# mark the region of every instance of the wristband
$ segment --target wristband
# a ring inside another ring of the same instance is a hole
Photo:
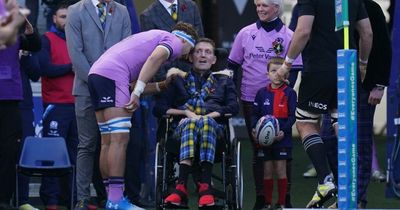
[[[376,84],[375,87],[379,90],[384,90],[385,88],[385,86],[384,85]]]
[[[367,65],[368,63],[368,59],[366,60],[362,60],[360,57],[359,62],[361,64]]]
[[[285,58],[285,62],[291,64],[293,63],[295,59],[289,58],[291,57],[286,56]]]
[[[156,84],[156,88],[157,92],[161,92],[161,90],[159,86],[159,82],[156,82],[155,86]]]
[[[140,96],[143,92],[146,85],[147,84],[142,81],[138,80],[134,89],[133,93],[138,97],[140,97]]]

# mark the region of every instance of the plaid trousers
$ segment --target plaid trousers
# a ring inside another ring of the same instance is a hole
[[[367,202],[367,191],[368,185],[370,181],[371,175],[372,156],[373,130],[373,122],[375,110],[376,106],[368,103],[369,92],[363,89],[364,88],[359,88],[358,93],[358,128],[357,126],[358,132],[358,202]]]
[[[211,163],[214,163],[216,144],[217,138],[222,130],[222,125],[218,124],[213,118],[204,116],[197,120],[189,118],[186,118],[182,120],[175,131],[175,136],[180,138],[181,142],[180,149],[180,160],[191,159],[195,158],[195,150],[199,144],[199,156],[200,162],[207,161]]]

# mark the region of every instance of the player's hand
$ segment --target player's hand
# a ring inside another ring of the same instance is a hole
[[[170,68],[167,73],[167,77],[166,75],[167,78],[175,74],[183,78],[187,75],[187,73],[177,68]]]
[[[18,8],[18,4],[17,0],[5,0],[5,8],[9,11],[11,11],[13,9]]]
[[[384,89],[383,88],[375,87],[375,88],[371,90],[369,96],[368,103],[372,105],[376,105],[380,103],[384,93]]]
[[[289,84],[288,77],[289,77],[289,73],[291,66],[290,66],[285,63],[281,65],[281,66],[277,71],[277,75],[279,79],[287,84]]]
[[[273,141],[281,141],[284,137],[284,132],[283,131],[279,131],[275,137],[274,136],[275,140]]]
[[[11,8],[13,9],[9,10],[9,15],[4,19],[0,20],[0,49],[5,49],[6,47],[16,43],[18,36],[18,32],[19,28],[25,21],[25,16],[30,13],[28,9],[27,12],[22,13],[20,9],[18,8]],[[11,5],[13,5],[12,2]],[[15,1],[10,1],[13,2]]]
[[[132,91],[131,96],[129,103],[125,104],[125,108],[126,108],[128,112],[134,112],[136,109],[140,107],[140,101],[138,96],[136,96]]]
[[[26,35],[30,35],[34,33],[34,29],[32,25],[26,17],[25,18],[25,29],[24,34]]]
[[[0,23],[2,27],[3,26],[10,24],[11,26],[18,27],[25,22],[25,17],[26,17],[30,14],[30,10],[25,8],[19,8],[19,6],[17,0],[6,0],[5,3],[5,7],[6,9],[9,13],[7,17],[3,19],[0,19]]]
[[[359,66],[360,76],[361,82],[363,82],[365,78],[366,75],[367,65],[360,62],[359,61]]]

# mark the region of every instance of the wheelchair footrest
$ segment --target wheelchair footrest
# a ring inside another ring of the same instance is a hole
[[[214,205],[212,206],[205,206],[197,208],[200,210],[219,210],[223,209],[223,206],[219,205]]]
[[[168,204],[164,204],[164,208],[169,209],[188,209],[190,208],[186,205],[177,205],[169,203]]]
[[[213,189],[213,194],[216,198],[225,199],[225,193],[223,191],[213,188],[212,191]]]

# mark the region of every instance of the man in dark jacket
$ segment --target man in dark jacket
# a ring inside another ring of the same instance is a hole
[[[71,163],[75,165],[76,161],[78,140],[77,127],[75,115],[74,98],[72,91],[74,75],[70,58],[68,54],[65,36],[65,25],[67,17],[67,11],[69,4],[63,3],[57,5],[52,16],[52,24],[49,31],[42,36],[42,49],[37,55],[40,67],[37,70],[41,77],[42,85],[42,96],[44,108],[43,123],[43,137],[64,137],[70,157]],[[62,192],[66,192],[67,200],[69,199],[71,182],[69,177],[65,177],[61,179],[52,177],[52,178],[47,177],[42,179],[42,183],[40,191],[40,195],[48,210],[57,209],[57,205],[61,205],[60,200]]]
[[[358,84],[358,136],[358,208],[365,208],[367,200],[366,195],[371,176],[372,149],[373,141],[373,122],[376,105],[379,104],[383,96],[385,87],[389,84],[390,69],[392,54],[390,37],[384,14],[382,10],[378,4],[372,0],[363,0],[366,10],[370,20],[373,33],[373,38],[372,47],[366,67],[366,72],[361,72],[361,83]]]
[[[181,142],[180,151],[179,176],[175,191],[165,199],[165,203],[176,205],[187,205],[187,183],[188,175],[191,169],[193,159],[195,155],[195,151],[198,149],[201,173],[198,178],[199,206],[210,206],[214,205],[214,198],[211,188],[211,177],[214,160],[217,139],[223,129],[219,118],[229,113],[234,115],[238,113],[238,108],[237,97],[234,84],[231,78],[225,75],[221,75],[216,72],[212,73],[210,70],[211,66],[216,63],[216,57],[214,53],[215,45],[213,41],[209,39],[203,38],[198,41],[190,58],[193,63],[193,69],[183,78],[177,77],[160,100],[156,103],[159,105],[155,108],[155,115],[160,116],[167,114],[170,115],[175,115],[180,119],[175,119],[175,135]]]
[[[306,152],[315,167],[317,173],[318,183],[317,190],[306,208],[313,208],[320,207],[328,200],[332,197],[337,190],[327,160],[328,150],[337,150],[337,148],[327,148],[318,132],[320,128],[318,121],[322,114],[331,114],[332,124],[337,134],[338,127],[337,120],[337,50],[343,46],[343,33],[334,31],[335,21],[334,4],[324,0],[298,0],[299,14],[298,23],[284,63],[278,72],[282,79],[286,78],[294,60],[301,52],[303,57],[306,58],[299,90],[296,114],[296,126]],[[349,29],[350,33],[349,46],[353,49],[357,46],[353,34],[357,31],[360,35],[360,45],[358,55],[360,62],[360,70],[368,59],[372,43],[372,32],[369,19],[363,4],[361,0],[349,1]]]

